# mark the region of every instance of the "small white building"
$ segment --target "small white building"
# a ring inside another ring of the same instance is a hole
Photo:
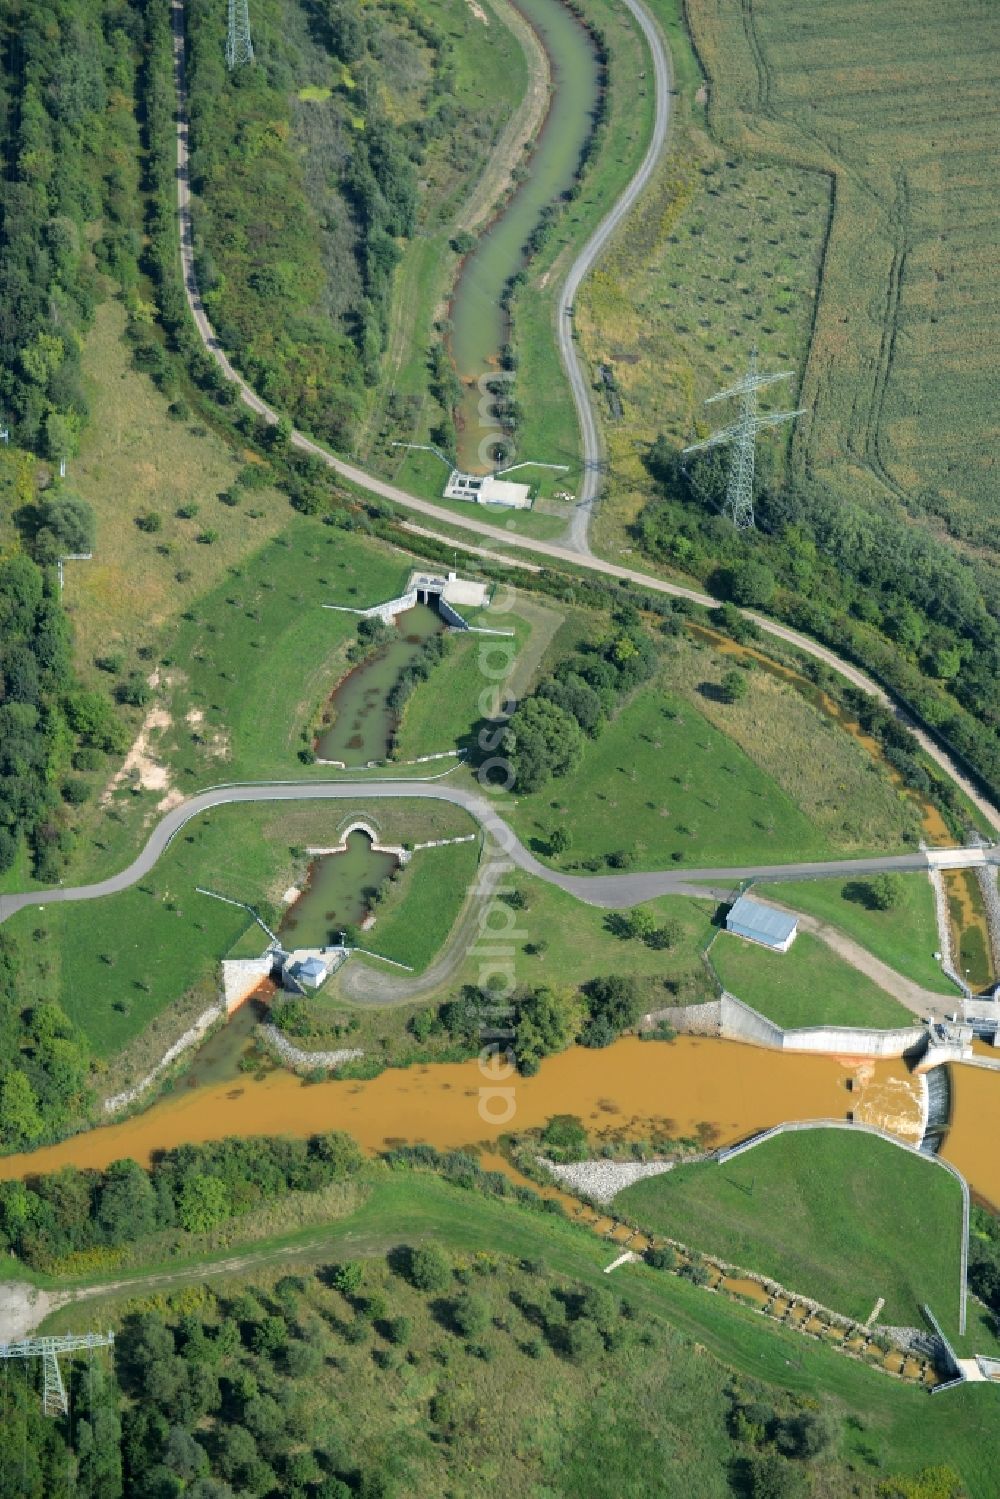
[[[797,933],[798,919],[795,915],[775,908],[753,899],[746,895],[741,895],[733,904],[726,917],[726,927],[728,931],[778,952],[787,952]]]
[[[491,475],[473,475],[456,469],[451,472],[443,493],[444,498],[462,500],[501,507],[520,509],[530,508],[530,486],[523,484],[502,480]]]
[[[314,952],[302,951],[277,955],[281,963],[281,974],[282,986],[287,992],[303,994],[319,989],[344,957],[344,949],[322,949]]]

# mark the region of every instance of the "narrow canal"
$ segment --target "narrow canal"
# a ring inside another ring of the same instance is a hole
[[[309,948],[329,945],[336,942],[346,927],[359,925],[371,909],[373,892],[392,872],[398,863],[394,854],[375,851],[368,835],[358,830],[349,835],[345,852],[319,856],[310,866],[308,881],[302,893],[287,910],[278,932],[288,948]]]
[[[481,418],[479,380],[483,375],[500,370],[500,351],[509,334],[501,301],[506,282],[524,265],[524,246],[540,223],[545,210],[571,188],[593,123],[599,88],[599,67],[590,35],[559,0],[516,0],[517,7],[540,37],[551,62],[553,90],[548,114],[529,164],[528,173],[492,227],[481,237],[462,269],[451,306],[451,350],[462,385],[458,427],[458,462],[469,472],[484,472],[494,466],[489,423]],[[520,455],[546,461],[546,454]]]
[[[417,657],[426,641],[445,629],[445,623],[435,607],[419,603],[398,616],[396,621],[397,635],[347,675],[334,690],[324,715],[324,724],[316,739],[315,748],[318,759],[339,762],[349,767],[384,759],[391,747],[397,716],[389,702],[390,693],[404,671]]]

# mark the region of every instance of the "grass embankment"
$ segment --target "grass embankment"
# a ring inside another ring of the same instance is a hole
[[[615,1206],[645,1227],[763,1274],[850,1317],[865,1321],[880,1296],[886,1300],[879,1319],[889,1325],[925,1325],[919,1307],[928,1302],[948,1332],[958,1329],[962,1193],[956,1181],[940,1167],[875,1137],[819,1128],[778,1137],[725,1164],[700,1163],[639,1183],[618,1195]]]
[[[800,932],[787,953],[776,953],[724,931],[712,946],[711,958],[727,990],[784,1028],[820,1025],[892,1028],[914,1024],[914,1014],[829,949],[819,938]]]
[[[428,752],[432,744],[439,750],[468,745],[471,730],[482,716],[481,703],[492,709],[492,689],[499,687],[502,700],[507,691],[506,682],[518,657],[525,651],[533,630],[529,618],[511,610],[495,618],[487,611],[475,620],[486,628],[512,629],[513,637],[498,638],[468,634],[451,634],[446,658],[434,668],[428,680],[417,687],[406,704],[394,744],[394,759],[406,760]],[[532,606],[526,601],[526,615]]]
[[[671,863],[728,866],[756,862],[776,863],[902,843],[912,831],[912,813],[862,749],[793,690],[762,673],[749,675],[749,696],[738,705],[716,702],[714,695],[726,663],[714,653],[682,644],[676,656],[668,656],[659,682],[638,692],[594,741],[586,742],[579,766],[567,780],[518,799],[510,817],[520,834],[544,857],[550,832],[570,814],[573,845],[562,866],[627,848],[640,868],[665,868]]]
[[[878,910],[870,903],[864,881],[825,880],[768,884],[761,894],[819,918],[842,930],[898,972],[936,993],[954,995],[954,987],[945,979],[933,954],[938,944],[933,892],[926,874],[914,873],[896,877],[901,899],[891,910]]]
[[[628,1265],[609,1280],[602,1273],[613,1253],[594,1236],[564,1221],[460,1190],[434,1177],[407,1173],[375,1176],[370,1194],[357,1212],[323,1229],[293,1230],[254,1248],[273,1257],[274,1269],[255,1261],[214,1278],[210,1260],[184,1266],[186,1255],[161,1268],[179,1277],[168,1284],[134,1282],[93,1301],[93,1316],[119,1324],[130,1311],[150,1304],[175,1316],[187,1306],[210,1314],[212,1292],[225,1298],[249,1287],[269,1301],[278,1276],[349,1258],[363,1261],[367,1292],[385,1286],[384,1257],[394,1246],[435,1240],[467,1262],[479,1254],[542,1262],[542,1278],[530,1277],[531,1301],[554,1280],[610,1289],[633,1303],[634,1320],[649,1331],[648,1358],[632,1344],[599,1380],[543,1349],[541,1359],[525,1359],[504,1328],[488,1334],[498,1344],[490,1362],[470,1357],[448,1338],[452,1382],[466,1392],[469,1419],[457,1422],[453,1442],[470,1430],[475,1436],[476,1479],[463,1469],[462,1486],[482,1480],[484,1491],[500,1476],[509,1488],[524,1475],[548,1477],[563,1492],[603,1494],[696,1492],[708,1499],[731,1492],[724,1461],[730,1455],[720,1398],[735,1371],[747,1391],[773,1399],[783,1390],[823,1405],[840,1425],[838,1455],[855,1466],[851,1481],[870,1499],[879,1478],[896,1471],[911,1473],[933,1463],[951,1463],[975,1499],[990,1499],[995,1489],[994,1455],[981,1436],[983,1391],[962,1389],[940,1402],[879,1375],[812,1340],[766,1322],[749,1310],[670,1275]],[[344,1413],[353,1435],[360,1431],[377,1448],[395,1411],[407,1411],[406,1453],[422,1453],[426,1398],[437,1386],[428,1363],[379,1375],[378,1397],[371,1387],[371,1341],[352,1347],[337,1339],[337,1363],[337,1407],[364,1400],[364,1414]],[[408,1304],[417,1356],[446,1336],[427,1317],[427,1302]],[[495,1277],[472,1275],[475,1289],[508,1298],[513,1268],[502,1262]],[[77,1327],[80,1313],[69,1306],[46,1319],[46,1332]],[[330,1296],[309,1280],[309,1312],[330,1311]],[[512,1456],[509,1433],[527,1423],[537,1436]],[[558,1402],[561,1437],[537,1413],[554,1407]],[[500,1424],[473,1417],[477,1408],[509,1413]],[[501,1314],[521,1328],[521,1316],[507,1304]],[[712,1355],[692,1356],[695,1342]],[[383,1398],[389,1380],[394,1399]],[[348,1309],[336,1304],[337,1321]],[[389,1426],[395,1445],[400,1428]]]
[[[195,416],[180,421],[168,414],[169,401],[146,375],[134,370],[124,337],[125,313],[119,302],[101,303],[82,348],[82,363],[91,415],[76,457],[70,462],[67,482],[93,507],[98,533],[93,561],[67,566],[63,601],[73,623],[76,672],[91,686],[109,681],[95,666],[95,657],[123,656],[123,672],[135,667],[150,671],[138,653],[155,645],[159,630],[212,587],[229,566],[237,565],[289,519],[288,499],[271,488],[242,492],[236,507],[223,503],[219,496],[231,494],[241,459]],[[135,522],[154,513],[161,518],[159,531],[145,532]],[[187,519],[178,517],[177,509],[194,505],[198,512]],[[199,543],[197,537],[208,530],[217,536],[211,544]]]
[[[254,905],[266,918],[280,913],[281,893],[304,872],[304,858],[291,849],[334,844],[344,823],[364,808],[337,802],[288,809],[267,805],[223,806],[192,821],[174,841],[150,875],[130,889],[94,902],[61,903],[20,911],[4,927],[19,944],[36,999],[55,998],[84,1033],[98,1056],[106,1059],[142,1033],[169,1004],[173,1021],[168,1039],[174,1040],[190,1016],[218,999],[218,964],[251,924],[246,911],[196,893],[197,885]],[[374,810],[386,841],[461,835],[473,829],[470,819],[457,808],[395,803]],[[445,882],[441,910],[433,919],[438,930],[455,918],[462,893]],[[395,941],[401,948],[406,942],[407,901],[402,898],[394,913]],[[419,903],[421,930],[429,925],[426,888],[415,880],[411,887]],[[259,928],[250,941],[251,950],[260,952],[267,940]]]
[[[515,305],[515,342],[519,364],[514,392],[523,409],[516,435],[518,459],[568,465],[568,473],[553,473],[541,468],[527,469],[513,477],[538,487],[540,509],[502,512],[503,522],[512,530],[546,540],[562,533],[570,508],[550,497],[556,489],[576,493],[581,482],[579,429],[571,396],[555,343],[554,320],[556,303],[573,257],[633,176],[648,142],[653,112],[652,71],[645,43],[631,17],[606,0],[584,0],[584,17],[602,32],[611,52],[607,118],[600,146],[588,165],[579,197],[564,207],[547,242],[531,261],[527,284],[519,289]],[[445,468],[429,454],[396,455],[391,470],[397,481],[461,514],[470,514],[470,506],[439,500]],[[497,519],[488,509],[479,511],[487,521]],[[426,441],[426,435],[418,430],[413,440]]]
[[[357,617],[320,607],[327,602],[358,608],[397,595],[409,575],[409,558],[386,545],[337,531],[312,520],[296,517],[264,546],[228,570],[226,577],[160,632],[152,657],[159,664],[148,706],[134,712],[135,728],[144,734],[146,766],[121,781],[112,798],[110,810],[93,805],[70,871],[76,881],[112,872],[130,859],[168,793],[185,794],[225,781],[264,779],[329,779],[330,767],[304,765],[299,758],[315,716],[349,666],[345,653],[356,632]]]
[[[406,964],[418,973],[422,972],[441,950],[475,880],[482,840],[476,842],[422,850],[415,853],[384,901],[377,905],[375,926],[362,936],[363,943],[384,956]]]

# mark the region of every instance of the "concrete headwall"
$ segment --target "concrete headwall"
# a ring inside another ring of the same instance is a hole
[[[786,1051],[830,1053],[855,1056],[892,1057],[903,1055],[922,1046],[927,1033],[923,1025],[886,1030],[853,1027],[823,1026],[785,1030],[727,991],[720,998],[720,1032],[724,1037]]]
[[[223,998],[227,1015],[232,1014],[235,1009],[246,1000],[263,981],[270,977],[274,963],[274,954],[269,951],[259,958],[222,961]]]

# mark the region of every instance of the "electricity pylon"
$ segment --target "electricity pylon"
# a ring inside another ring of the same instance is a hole
[[[233,70],[242,65],[253,63],[254,57],[249,25],[248,0],[228,0],[228,27],[226,47],[226,62],[229,69]]]
[[[757,393],[760,388],[791,377],[791,371],[761,376],[757,371],[757,350],[755,345],[750,352],[748,372],[739,382],[707,399],[706,404],[737,397],[741,398],[740,416],[737,421],[713,434],[708,439],[682,449],[682,456],[732,443],[734,447],[729,472],[724,513],[731,517],[735,529],[740,531],[754,528],[753,491],[756,434],[763,428],[778,425],[803,413],[805,408],[763,415],[757,413]]]
[[[44,1380],[43,1397],[43,1413],[47,1416],[65,1415],[68,1411],[68,1401],[58,1361],[58,1354],[84,1349],[91,1350],[97,1347],[114,1345],[113,1332],[91,1333],[79,1335],[44,1336],[0,1344],[0,1359],[41,1357],[43,1361]]]

